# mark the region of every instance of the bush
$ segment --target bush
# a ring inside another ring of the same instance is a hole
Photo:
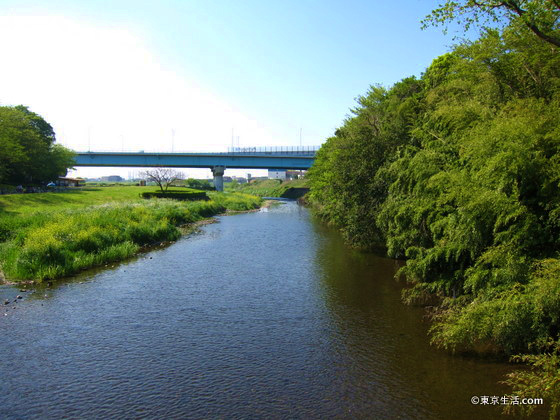
[[[184,181],[186,187],[191,188],[198,190],[213,191],[215,190],[214,186],[207,180],[201,180],[190,178],[188,178],[188,179]]]
[[[251,195],[239,193],[213,193],[211,196],[213,201],[214,201],[220,205],[225,209],[235,211],[245,211],[258,208],[262,201],[262,199]]]
[[[489,289],[471,301],[467,295],[459,299],[446,299],[441,311],[435,316],[435,323],[432,329],[434,343],[453,350],[472,349],[483,352],[504,352],[509,355],[530,352],[533,343],[546,341],[550,337],[557,337],[560,327],[560,259],[545,259],[536,263],[531,271],[530,280],[526,285],[518,284],[513,287],[505,287],[501,289]]]
[[[182,201],[207,200],[209,199],[206,192],[202,191],[190,190],[184,191],[178,191],[156,192],[144,192],[140,194],[141,197],[146,199],[157,198],[164,198]]]
[[[519,355],[512,358],[513,362],[528,364],[531,368],[530,370],[526,369],[516,371],[508,374],[508,379],[504,382],[512,388],[513,394],[522,398],[533,398],[538,397],[543,399],[550,406],[549,415],[550,420],[556,419],[560,413],[560,340],[550,340],[538,343],[535,350],[540,352],[540,354],[530,355]],[[505,411],[510,413],[518,410],[524,415],[528,417],[532,414],[536,406],[530,405],[510,405],[505,407]]]
[[[0,194],[8,194],[15,193],[16,191],[16,187],[11,185],[1,184],[0,185]]]

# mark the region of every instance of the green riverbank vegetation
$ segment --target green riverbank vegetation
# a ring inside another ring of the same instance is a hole
[[[256,180],[243,184],[235,182],[226,184],[226,189],[230,191],[236,191],[263,197],[283,197],[290,198],[290,192],[296,190],[296,189],[309,188],[307,179],[304,178],[300,179],[288,180],[284,181],[275,179],[261,180]]]
[[[205,218],[228,211],[244,211],[258,208],[262,202],[261,198],[239,193],[208,193],[210,201],[180,201],[164,199],[141,199],[138,194],[143,187],[108,187],[67,193],[46,193],[2,196],[0,216],[0,265],[5,276],[9,281],[28,280],[39,281],[73,275],[84,269],[126,259],[138,253],[142,248],[162,242],[177,240],[181,235],[182,227],[198,222]]]
[[[105,204],[108,202],[118,202],[135,201],[142,202],[141,195],[144,193],[153,193],[157,192],[157,187],[151,186],[136,186],[132,185],[98,186],[89,186],[77,188],[70,188],[56,192],[43,193],[37,194],[20,194],[0,195],[0,217],[12,215],[23,215],[40,211],[58,210],[65,209],[78,209],[95,205]],[[177,191],[182,192],[187,191],[197,191],[184,188],[178,188]],[[170,190],[171,193],[176,190]]]
[[[311,188],[310,199],[318,214],[341,231],[350,244],[364,249],[382,246],[390,257],[407,259],[400,273],[411,285],[402,293],[405,303],[430,305],[432,317],[431,339],[435,345],[454,351],[499,355],[530,364],[534,370],[512,373],[508,380],[516,395],[544,398],[553,418],[559,414],[560,397],[560,48],[538,37],[527,23],[528,15],[523,20],[513,19],[500,30],[486,28],[478,40],[457,44],[452,51],[434,60],[420,78],[409,77],[388,88],[376,85],[358,99],[352,114],[318,152],[316,162],[308,173]],[[532,13],[547,5],[537,22],[558,38],[558,2],[502,2],[534,6]],[[477,2],[447,2],[450,8],[464,3],[475,9]]]

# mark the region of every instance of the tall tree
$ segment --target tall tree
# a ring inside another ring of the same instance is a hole
[[[422,21],[424,27],[431,25],[446,25],[453,20],[463,25],[467,30],[473,25],[495,23],[502,21],[508,24],[523,25],[544,41],[560,48],[560,0],[447,0]]]
[[[28,108],[20,105],[15,107],[0,107],[0,183],[15,184],[41,184],[55,179],[60,175],[66,174],[67,170],[74,164],[72,152],[60,145],[55,145],[55,134],[52,126],[39,115],[28,110]]]

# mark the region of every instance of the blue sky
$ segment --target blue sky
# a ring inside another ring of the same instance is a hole
[[[233,140],[241,146],[299,145],[300,128],[304,145],[318,145],[334,132],[348,114],[357,96],[365,93],[371,84],[389,85],[407,76],[420,74],[433,59],[449,50],[454,40],[437,28],[420,30],[420,20],[438,5],[438,1],[418,0],[370,1],[256,1],[252,0],[178,1],[63,1],[1,1],[0,36],[4,43],[3,56],[8,68],[0,69],[0,103],[5,104],[24,104],[45,117],[54,127],[60,142],[74,149],[151,150],[225,150]]]

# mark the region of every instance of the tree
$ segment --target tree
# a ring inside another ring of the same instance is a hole
[[[189,188],[201,190],[213,190],[215,189],[210,183],[208,180],[202,180],[191,178],[189,178],[185,180],[185,186]]]
[[[436,26],[445,25],[452,21],[457,21],[467,30],[473,25],[495,23],[503,20],[513,25],[520,25],[526,27],[541,39],[555,46],[560,48],[560,0],[448,0],[435,9],[422,22],[424,28],[430,25]]]
[[[160,188],[162,192],[166,192],[171,184],[176,181],[183,179],[183,174],[175,169],[167,168],[155,168],[153,169],[144,171],[142,174],[148,181],[152,181],[156,183]]]
[[[46,179],[50,180],[54,180],[61,176],[66,175],[68,169],[72,167],[75,163],[75,153],[59,144],[54,144],[51,148],[49,152],[49,164],[45,171]]]
[[[39,115],[29,111],[27,107],[21,105],[14,107],[0,107],[0,183],[15,184],[42,184],[54,180],[59,176],[66,174],[68,168],[72,167],[74,163],[73,152],[60,145],[55,144],[55,134],[52,126]]]
[[[46,121],[39,115],[29,110],[27,106],[22,105],[18,105],[13,108],[26,116],[29,124],[31,126],[40,134],[43,140],[47,144],[52,145],[56,139],[54,130],[50,124]]]

